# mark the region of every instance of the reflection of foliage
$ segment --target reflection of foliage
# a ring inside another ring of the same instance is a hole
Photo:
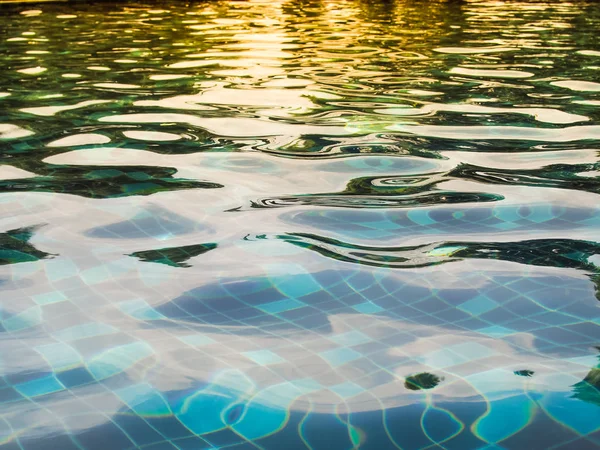
[[[593,264],[588,262],[588,258],[600,252],[600,243],[588,241],[565,239],[542,239],[516,242],[498,243],[448,243],[447,245],[465,247],[456,252],[453,256],[461,258],[495,259],[515,262],[523,264],[542,266],[573,268],[596,272],[598,268]]]
[[[568,189],[584,191],[595,193],[600,193],[600,178],[580,176],[577,174],[591,171],[596,171],[600,169],[600,164],[579,164],[575,165],[561,164],[550,165],[546,167],[527,170],[523,169],[516,170],[487,168],[465,164],[461,164],[448,173],[449,176],[468,179],[491,184],[519,185],[524,186]]]
[[[159,249],[135,252],[128,256],[138,257],[141,261],[158,263],[168,265],[174,267],[179,267],[184,268],[191,267],[186,261],[194,257],[205,253],[216,248],[218,244],[214,243],[209,243],[203,244]]]
[[[277,238],[296,246],[314,251],[322,255],[336,260],[380,267],[409,268],[424,267],[445,262],[437,258],[426,259],[426,251],[432,249],[433,245],[394,247],[377,247],[356,245],[338,240],[307,233],[291,233],[286,235],[279,235]],[[266,235],[258,235],[257,239],[265,239]]]
[[[362,177],[351,180],[344,191],[338,195],[372,195],[385,196],[408,195],[422,195],[428,192],[434,191],[438,183],[447,180],[438,174],[429,174],[417,176],[375,177]],[[468,201],[486,201],[502,200],[502,196],[491,194],[480,194],[436,191],[440,201],[435,203],[457,203],[466,200],[461,200],[460,197],[470,197]],[[414,203],[418,205],[428,204],[423,197],[418,197]]]
[[[600,170],[600,164],[580,164],[576,165],[560,164],[529,170],[494,169],[465,164],[461,164],[447,173],[430,173],[422,175],[378,177],[359,177],[351,180],[342,192],[308,194],[274,198],[260,199],[251,203],[252,208],[264,208],[294,205],[313,205],[333,207],[370,208],[409,207],[474,202],[490,202],[503,200],[503,196],[494,193],[442,191],[437,188],[438,184],[454,179],[464,179],[491,184],[500,184],[576,190],[596,193],[600,193],[600,178],[579,176],[580,173]]]
[[[427,244],[418,246],[388,247],[362,246],[309,233],[292,233],[275,237],[294,245],[311,250],[333,259],[364,265],[392,268],[410,268],[423,267],[469,259],[494,259],[530,265],[578,269],[588,272],[596,288],[597,296],[600,300],[600,269],[594,264],[589,262],[589,258],[600,253],[600,243],[589,241],[562,239],[545,239],[514,242],[447,242]],[[257,239],[264,239],[267,237],[261,234]]]
[[[32,237],[37,227],[27,227],[18,229],[11,230],[4,233],[0,234],[0,265],[12,264],[35,261],[51,257],[52,255],[38,250],[28,242]]]
[[[309,194],[262,199],[252,202],[252,208],[279,207],[293,205],[316,205],[320,206],[364,208],[371,207],[408,207],[473,202],[490,202],[502,200],[503,196],[494,193],[441,191],[437,188],[438,184],[455,179],[466,179],[490,185],[516,185],[547,188],[557,188],[600,193],[600,178],[583,176],[578,174],[600,170],[600,164],[557,164],[535,169],[500,169],[481,167],[468,164],[461,164],[447,173],[430,173],[421,175],[378,177],[359,177],[351,180],[342,192]],[[376,153],[375,149],[369,148],[368,153]],[[352,153],[348,147],[343,153]]]
[[[574,398],[598,405],[600,406],[600,368],[593,368],[586,376],[583,380],[573,385],[573,393],[572,398]]]
[[[594,275],[590,277],[591,280],[595,287],[596,298],[600,301],[600,274],[596,275]]]
[[[352,208],[383,208],[398,207],[403,208],[419,206],[464,203],[501,201],[504,197],[500,195],[487,193],[443,191],[436,189],[437,184],[447,180],[442,176],[436,176],[436,173],[420,176],[376,177],[362,177],[351,180],[344,191],[333,193],[308,194],[276,198],[263,199],[252,202],[251,207],[256,208],[280,207],[292,205],[305,205]]]
[[[437,386],[443,379],[431,373],[424,372],[418,374],[412,375],[406,378],[404,385],[406,389],[413,390],[431,389]]]
[[[467,242],[453,241],[413,246],[391,247],[381,247],[357,245],[339,240],[308,233],[291,233],[284,235],[279,235],[275,238],[318,252],[326,256],[344,261],[384,267],[394,267],[399,263],[406,267],[420,267],[469,258],[480,259],[492,259],[508,261],[531,265],[572,268],[595,272],[599,269],[588,261],[589,257],[600,253],[600,243],[566,239],[545,239],[514,242]],[[265,238],[262,234],[259,238]]]
[[[572,397],[581,400],[600,406],[600,363],[596,367],[592,368],[583,380],[573,385],[573,393]],[[600,346],[595,348],[600,351]]]
[[[590,273],[590,278],[595,287],[597,297],[600,301],[600,270],[596,265],[587,261],[591,257],[600,253],[600,243],[588,241],[561,239],[549,239],[502,243],[477,243],[473,244],[462,243],[466,247],[456,252],[453,256],[461,258],[496,259],[531,265],[579,269]]]
[[[535,372],[531,370],[516,370],[518,371],[514,371],[514,374],[518,376],[527,377],[531,377],[533,376]]]
[[[174,168],[128,166],[116,167],[91,166],[87,167],[53,166],[53,170],[46,176],[24,179],[0,181],[0,192],[21,192],[25,191],[63,193],[93,198],[111,198],[135,195],[148,195],[163,191],[199,188],[221,188],[221,184],[175,178],[171,177],[177,172]]]

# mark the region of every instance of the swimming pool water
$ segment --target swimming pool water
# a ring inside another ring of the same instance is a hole
[[[0,4],[0,450],[397,449],[600,449],[600,109],[600,6],[595,2],[291,0],[247,1]]]

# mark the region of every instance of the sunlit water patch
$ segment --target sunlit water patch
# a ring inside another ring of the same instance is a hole
[[[365,1],[277,0],[273,1],[168,3],[160,2],[1,4],[0,22],[0,449],[7,450],[359,449],[600,449],[600,181],[600,84],[599,7],[595,2]]]

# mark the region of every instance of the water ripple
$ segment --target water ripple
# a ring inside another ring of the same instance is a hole
[[[141,0],[118,3],[82,2],[2,3],[0,19],[0,354],[1,449],[265,448],[366,448],[573,448],[584,450],[598,448],[598,332],[600,148],[599,10],[597,2],[450,0],[273,0],[155,3]]]

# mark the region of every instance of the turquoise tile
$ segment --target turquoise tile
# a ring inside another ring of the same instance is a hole
[[[66,296],[62,292],[58,291],[46,293],[44,294],[40,294],[32,296],[32,299],[39,305],[44,305],[56,303],[61,302],[68,300]]]
[[[457,308],[474,316],[478,316],[494,309],[499,306],[497,302],[483,295],[480,295],[468,301],[457,306]]]
[[[28,397],[35,397],[49,394],[63,390],[66,388],[52,375],[50,375],[27,382],[15,385],[15,389],[22,395]]]
[[[55,371],[60,371],[75,367],[82,364],[80,355],[69,345],[62,343],[55,343],[33,347],[37,352],[41,354]]]
[[[502,441],[516,434],[528,425],[539,407],[529,398],[525,395],[521,394],[502,399],[489,401],[487,413],[479,420],[475,423],[474,430],[476,435],[488,442],[497,443]]]
[[[347,348],[339,348],[320,353],[319,355],[327,361],[329,362],[332,367],[337,367],[339,366],[357,359],[361,357],[361,354],[354,350]]]
[[[68,342],[91,337],[103,336],[116,333],[118,330],[112,326],[99,322],[91,322],[74,326],[57,331],[54,334],[57,339]]]
[[[133,343],[111,348],[92,359],[88,366],[90,372],[96,380],[101,380],[113,376],[126,370],[139,361],[155,353],[152,349],[146,342],[135,342]]]
[[[492,337],[501,338],[516,333],[516,331],[500,326],[492,326],[481,329],[477,332],[485,334]]]
[[[375,304],[371,302],[365,302],[357,305],[354,305],[352,308],[358,312],[365,314],[375,314],[384,311],[383,308],[382,308]]]
[[[148,383],[140,383],[120,389],[117,389],[113,392],[137,414],[144,417],[155,417],[168,416],[172,414],[170,407],[160,393]]]
[[[50,281],[54,282],[78,275],[79,269],[75,263],[72,260],[60,257],[52,260],[45,261],[44,266],[47,275]]]
[[[505,223],[517,222],[523,218],[519,215],[515,206],[504,206],[502,207],[497,207],[493,209],[493,216],[501,220]]]
[[[312,378],[305,378],[303,379],[295,380],[293,383],[295,387],[304,393],[308,393],[317,391],[323,389],[324,387],[320,382]]]
[[[246,357],[261,365],[267,365],[280,363],[286,361],[275,353],[269,350],[257,350],[259,351],[254,351],[242,353]]]
[[[258,308],[265,312],[272,314],[277,314],[279,313],[296,309],[306,306],[306,304],[300,301],[293,299],[287,299],[260,305]]]
[[[234,370],[228,370],[219,373],[213,378],[212,383],[183,397],[172,407],[175,417],[194,433],[199,435],[218,431],[228,427],[227,418],[227,411],[241,402],[241,398],[254,392],[254,387],[249,379],[242,372]],[[261,394],[265,390],[255,393]],[[244,411],[242,417],[248,412]]]
[[[416,224],[425,226],[437,223],[432,219],[430,217],[428,213],[427,209],[422,209],[416,208],[418,209],[411,209],[407,214],[408,218]]]
[[[40,306],[34,306],[20,313],[3,320],[2,324],[7,331],[12,331],[12,332],[30,328],[35,326],[41,324],[43,320],[42,311]]]
[[[41,261],[24,263],[18,264],[12,264],[10,267],[10,273],[11,277],[14,281],[29,278],[37,272],[43,270],[43,266],[52,260],[46,260],[42,262]]]
[[[165,316],[160,313],[153,308],[146,302],[142,299],[135,299],[128,301],[122,302],[118,304],[119,309],[133,318],[141,320],[159,320],[166,319]]]
[[[532,209],[532,213],[528,217],[528,219],[534,222],[539,223],[547,222],[548,221],[555,217],[555,215],[552,211],[552,205],[539,205]]]
[[[288,382],[268,387],[258,392],[247,404],[244,412],[239,421],[231,426],[234,431],[249,440],[254,440],[267,436],[280,430],[285,424],[289,418],[289,409],[299,395],[304,394],[291,383],[286,383]]]
[[[362,333],[358,331],[351,331],[346,333],[340,334],[330,337],[330,340],[336,343],[341,346],[349,347],[366,343],[372,341],[369,337]]]
[[[286,297],[296,299],[322,290],[321,285],[316,282],[310,274],[302,273],[287,277],[281,277],[273,278],[273,286]]]
[[[83,271],[79,274],[82,280],[89,286],[101,283],[107,281],[113,277],[104,265],[100,265]]]
[[[397,230],[399,227],[399,225],[392,221],[388,220],[381,220],[383,221],[367,222],[361,222],[361,225],[372,228],[372,229],[377,231],[390,230]]]
[[[600,431],[600,422],[599,409],[598,405],[593,402],[583,402],[576,398],[571,393],[559,392],[551,392],[543,397],[541,402],[544,407],[544,411],[554,418],[557,422],[569,427],[584,435],[594,433]],[[587,388],[590,396],[598,398],[598,389],[590,384]]]
[[[365,389],[358,385],[352,382],[346,382],[330,387],[328,389],[343,398],[346,399],[350,398],[365,392]]]

